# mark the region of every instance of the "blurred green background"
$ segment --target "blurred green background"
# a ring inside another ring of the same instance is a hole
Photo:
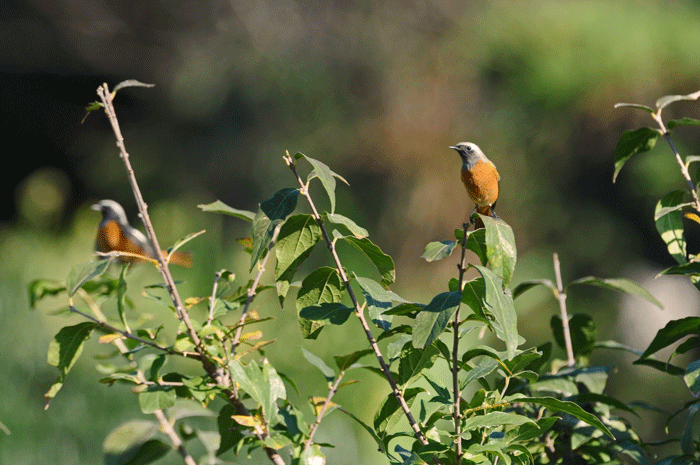
[[[614,144],[624,131],[653,123],[644,113],[612,107],[617,102],[652,104],[659,96],[700,90],[700,1],[461,2],[433,1],[176,1],[172,2],[7,0],[2,2],[1,107],[10,179],[1,198],[0,259],[0,420],[12,433],[0,436],[1,464],[100,463],[103,438],[125,419],[142,418],[135,396],[122,386],[101,386],[93,357],[108,351],[93,338],[49,411],[43,409],[43,395],[58,375],[46,362],[47,345],[59,328],[81,320],[50,314],[67,306],[64,298],[51,299],[30,311],[26,286],[34,278],[64,280],[72,266],[91,260],[98,215],[88,205],[107,197],[121,202],[137,227],[136,208],[106,117],[97,111],[80,124],[99,84],[133,79],[156,84],[154,89],[131,88],[119,93],[116,105],[128,151],[163,246],[190,232],[206,229],[207,233],[186,246],[195,254],[195,268],[174,270],[184,296],[208,296],[215,271],[225,267],[247,281],[248,258],[234,239],[248,235],[244,222],[201,212],[196,205],[219,199],[236,208],[256,210],[258,203],[295,183],[281,158],[286,149],[320,159],[351,183],[338,186],[338,211],[369,229],[371,239],[396,260],[398,280],[392,290],[406,298],[426,303],[456,275],[455,258],[430,265],[419,258],[427,242],[451,238],[472,208],[459,179],[460,158],[447,147],[465,139],[478,144],[500,169],[501,187],[498,212],[514,229],[520,255],[515,279],[553,278],[551,256],[560,253],[565,281],[589,275],[633,278],[665,304],[663,312],[640,301],[603,291],[578,289],[570,294],[570,312],[587,311],[597,320],[599,339],[616,339],[642,350],[667,320],[700,313],[698,292],[681,278],[653,278],[672,262],[654,228],[653,209],[658,197],[685,186],[669,150],[661,141],[653,151],[633,159],[612,185]],[[365,347],[358,323],[326,329],[315,342],[301,340],[291,298],[282,311],[270,292],[257,299],[259,313],[277,318],[263,328],[267,339],[278,339],[266,352],[276,368],[296,379],[303,395],[326,395],[324,378],[301,357],[302,345],[331,363],[331,356]],[[630,364],[634,357],[608,352],[594,356],[594,363],[615,364],[608,392],[626,401],[643,400],[674,410],[690,397],[682,382]],[[330,464],[383,463],[366,433],[337,411],[327,418],[317,439],[338,445],[327,453]],[[531,346],[551,339],[548,320],[557,310],[552,296],[533,290],[516,301],[520,330]],[[368,422],[388,390],[377,376],[356,372],[363,385],[346,388],[334,400]],[[159,281],[155,270],[142,265],[130,273],[130,298],[158,318],[165,314],[138,293],[142,285]],[[677,147],[684,156],[700,151],[700,130],[683,126],[674,133]],[[664,439],[662,415],[644,414],[633,422],[647,440]],[[698,102],[682,102],[666,108],[665,117],[700,117]],[[347,266],[372,273],[364,260],[346,248]],[[700,249],[700,228],[689,226],[688,240],[693,254]],[[314,264],[326,263],[323,252],[314,252]],[[322,190],[313,191],[322,205],[328,205]],[[174,453],[161,463],[181,463]],[[248,463],[266,463],[257,455]]]

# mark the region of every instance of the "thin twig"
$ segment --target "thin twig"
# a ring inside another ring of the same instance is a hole
[[[212,292],[209,308],[208,317],[206,325],[210,325],[213,320],[214,309],[215,305],[218,286],[219,281],[222,275],[222,271],[215,272],[215,277]]]
[[[132,190],[138,206],[140,216],[144,224],[148,238],[155,251],[161,251],[154,229],[147,211],[147,205],[143,198],[130,162],[113,104],[114,93],[110,93],[106,83],[98,88],[97,92],[102,102],[116,138],[121,157],[125,165]],[[204,350],[199,337],[194,329],[177,290],[166,260],[160,253],[156,253],[156,258],[159,264],[158,268],[165,282],[167,289],[174,304],[178,317],[185,325],[187,331],[198,351],[203,354]]]
[[[557,253],[554,253],[553,256],[555,276],[556,278],[557,288],[556,297],[559,302],[562,323],[562,327],[564,336],[567,355],[568,366],[572,368],[575,364],[575,361],[570,332],[568,315],[566,307],[566,293],[563,287],[560,266],[559,258]]]
[[[341,380],[343,379],[345,372],[341,371],[337,377],[335,381],[329,388],[329,392],[327,397],[321,409],[317,415],[316,420],[310,431],[309,436],[305,443],[304,450],[308,449],[313,443],[313,438],[317,430],[326,411],[331,404],[331,400],[337,391]]]
[[[192,340],[197,351],[198,357],[208,375],[220,385],[229,387],[232,385],[229,372],[223,368],[215,366],[208,356],[201,340],[194,329],[176,287],[166,261],[162,254],[157,253],[158,268],[165,283],[172,301],[175,307],[178,319],[185,325],[187,334]],[[147,212],[147,206],[142,196],[130,163],[113,104],[114,94],[110,93],[107,84],[103,84],[97,91],[113,129],[122,160],[124,161],[128,176],[148,238],[156,251],[161,250],[156,237],[155,232]],[[224,393],[239,414],[250,414],[238,397],[234,383],[234,389],[225,389]],[[277,465],[285,465],[284,461],[274,448],[264,446],[265,451],[271,461]],[[270,433],[261,434],[256,431],[256,436],[260,441],[264,440]]]
[[[125,337],[157,349],[172,355],[177,355],[187,357],[187,353],[175,351],[175,350],[165,347],[151,341],[149,341],[133,334],[115,327],[109,324],[104,321],[83,312],[79,310],[72,305],[68,305],[71,312],[76,313],[110,331],[121,334]]]
[[[368,324],[363,311],[354,293],[335,248],[335,244],[330,238],[319,214],[305,184],[298,173],[293,159],[288,154],[283,158],[297,179],[300,186],[300,191],[307,200],[312,210],[312,216],[321,229],[324,240],[333,258],[338,272],[355,309],[355,314],[359,319],[366,336],[372,348],[379,363],[382,372],[390,385],[392,392],[405,414],[417,438],[423,445],[427,445],[428,442],[411,412],[409,407],[399,389],[381,352]]]

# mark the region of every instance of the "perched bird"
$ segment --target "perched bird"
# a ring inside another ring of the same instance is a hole
[[[144,234],[129,225],[124,209],[120,204],[112,200],[103,200],[90,207],[102,213],[102,219],[98,227],[95,249],[102,252],[120,251],[140,255],[154,259],[156,258],[155,250]],[[190,253],[176,251],[171,255],[169,263],[188,267],[192,265]],[[123,255],[118,258],[125,263],[143,260],[136,257]],[[167,256],[167,251],[162,251],[163,256]]]
[[[470,198],[476,205],[475,210],[477,213],[495,218],[498,218],[494,211],[499,192],[499,185],[500,177],[495,165],[488,159],[477,145],[470,142],[461,142],[456,145],[449,148],[456,150],[462,159],[461,177]],[[479,219],[475,221],[475,229],[484,228],[483,221]]]

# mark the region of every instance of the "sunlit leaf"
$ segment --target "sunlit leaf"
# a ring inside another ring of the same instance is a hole
[[[219,200],[217,200],[209,204],[201,204],[196,207],[200,208],[202,211],[207,212],[220,213],[230,215],[244,220],[251,221],[255,218],[256,214],[250,211],[236,209],[225,204]]]
[[[455,241],[440,241],[438,242],[432,242],[427,244],[421,257],[425,259],[427,262],[431,262],[441,260],[450,256],[457,244]]]
[[[286,296],[293,278],[298,268],[308,257],[316,244],[321,238],[322,234],[320,228],[311,215],[296,215],[287,219],[280,229],[275,250],[277,262],[275,272],[277,293],[281,303]]]
[[[130,79],[121,82],[117,84],[114,88],[112,92],[114,94],[118,91],[123,88],[130,87],[145,87],[150,88],[155,87],[155,84],[150,84],[144,83],[134,79]]]
[[[700,91],[698,91],[693,93],[684,95],[672,95],[664,96],[660,98],[656,101],[656,108],[661,109],[673,102],[684,100],[697,100],[700,96]]]
[[[680,264],[686,263],[686,242],[683,234],[684,230],[684,226],[682,220],[682,213],[678,210],[668,210],[666,214],[660,215],[655,214],[655,220],[656,228],[662,239],[666,244],[669,252],[674,259]],[[656,205],[656,213],[663,209],[674,207],[682,203],[685,192],[681,190],[676,190],[663,197]]]
[[[651,150],[654,146],[660,134],[657,130],[645,127],[635,130],[625,132],[620,138],[616,147],[615,154],[615,168],[613,178],[614,183],[621,169],[630,157],[638,153],[642,153]]]
[[[417,316],[413,331],[413,346],[416,348],[424,348],[428,346],[443,333],[461,301],[461,293],[457,291],[453,292],[448,292],[437,295]]]

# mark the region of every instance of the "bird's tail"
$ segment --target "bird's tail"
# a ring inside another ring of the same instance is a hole
[[[170,257],[169,263],[172,264],[181,266],[190,268],[193,264],[192,259],[192,254],[188,252],[176,251]],[[162,251],[163,256],[167,258],[167,251]]]

